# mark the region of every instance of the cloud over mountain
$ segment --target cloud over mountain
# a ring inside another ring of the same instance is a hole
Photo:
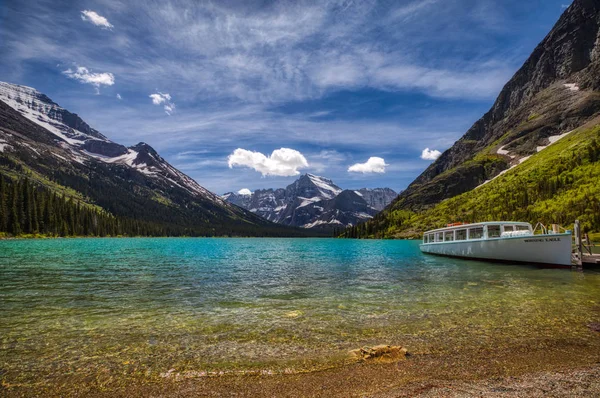
[[[288,148],[282,148],[274,150],[269,157],[261,153],[238,148],[228,157],[228,164],[230,169],[235,166],[239,166],[251,168],[259,172],[264,176],[293,176],[301,174],[299,170],[308,167],[308,163],[305,157],[298,151]]]
[[[383,158],[379,157],[370,157],[367,162],[363,163],[357,163],[353,165],[348,168],[348,172],[364,173],[385,173],[385,167],[388,166],[385,162]]]
[[[426,148],[422,151],[421,158],[421,159],[428,160],[434,160],[438,159],[441,155],[442,154],[440,151],[436,150],[432,150],[428,148]]]
[[[98,92],[99,87],[103,85],[107,86],[111,86],[115,84],[114,74],[105,72],[101,73],[96,73],[92,72],[85,67],[79,66],[75,66],[74,70],[70,68],[62,72],[65,75],[70,78],[78,81],[85,84],[90,84],[94,86]]]

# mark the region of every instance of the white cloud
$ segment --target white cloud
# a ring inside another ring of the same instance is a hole
[[[151,94],[149,97],[151,98],[154,105],[159,105],[168,101],[172,99],[171,98],[170,94],[166,93],[165,94],[161,93],[157,93],[155,94]]]
[[[367,173],[385,173],[385,167],[388,166],[385,162],[383,158],[377,157],[370,157],[366,163],[357,163],[353,165],[348,168],[348,172]]]
[[[231,169],[234,166],[239,166],[251,168],[259,172],[264,176],[272,175],[273,176],[294,176],[300,174],[299,169],[308,167],[308,163],[305,157],[299,152],[293,149],[287,148],[282,148],[274,150],[268,157],[261,153],[238,148],[228,158],[228,164]]]
[[[245,188],[241,189],[237,192],[237,193],[241,195],[249,196],[253,194],[252,193],[249,189]]]
[[[93,24],[97,26],[99,26],[106,29],[112,29],[114,26],[104,17],[91,10],[83,10],[85,11],[81,11],[81,16],[82,20],[91,22]]]
[[[82,83],[90,84],[96,87],[97,93],[101,85],[111,86],[115,84],[114,74],[105,72],[103,73],[94,73],[90,71],[85,67],[80,66],[76,66],[74,70],[70,68],[62,72],[64,74],[68,77],[76,80]]]
[[[176,107],[174,102],[171,101],[172,98],[170,94],[160,92],[153,94],[149,95],[154,105],[159,105],[163,104],[163,108],[166,114],[170,115],[174,112]]]
[[[463,57],[461,52],[472,43],[478,46],[483,38],[467,28],[470,14],[465,12],[460,2],[444,2],[444,7],[435,7],[436,0],[414,0],[388,3],[345,1],[343,8],[338,0],[328,0],[315,5],[308,5],[304,2],[276,2],[264,9],[249,5],[237,8],[228,6],[223,2],[143,2],[133,7],[113,6],[112,11],[119,11],[120,18],[138,19],[145,29],[121,30],[112,40],[95,43],[92,47],[83,37],[68,45],[52,39],[57,32],[66,37],[75,36],[78,32],[62,20],[53,19],[52,23],[30,16],[25,26],[35,26],[36,35],[30,34],[23,38],[22,32],[9,32],[9,47],[12,51],[11,62],[33,59],[79,59],[83,62],[98,62],[101,54],[114,53],[119,56],[103,59],[121,78],[140,87],[154,87],[166,81],[181,102],[187,100],[186,96],[202,100],[240,99],[246,103],[267,103],[320,98],[335,90],[369,88],[397,91],[411,90],[442,98],[493,98],[522,61],[523,55],[519,52],[518,57],[498,51],[475,51],[476,57]],[[113,26],[105,18],[90,10],[82,11],[82,18],[101,27]],[[445,45],[458,46],[462,51],[452,51],[452,47],[442,53],[460,55],[439,57],[436,51],[422,51],[418,49]],[[440,34],[422,35],[423,26],[430,26]]]
[[[122,100],[122,99],[121,95],[117,93],[116,96],[116,97],[118,100]]]
[[[392,20],[401,20],[406,19],[413,16],[419,12],[423,9],[428,7],[437,3],[437,0],[419,0],[411,3],[400,7],[392,11],[390,16]]]
[[[441,155],[442,154],[440,151],[436,150],[430,150],[429,148],[425,148],[422,152],[421,157],[421,159],[428,160],[434,160],[438,159]]]

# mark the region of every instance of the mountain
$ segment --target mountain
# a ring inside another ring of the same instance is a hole
[[[281,224],[306,228],[331,229],[355,224],[369,219],[391,202],[398,194],[392,190],[387,188],[368,189],[364,188],[357,191],[343,190],[329,179],[311,174],[306,174],[285,188],[257,190],[253,193],[227,193],[222,196],[224,200],[248,210],[268,220]]]
[[[147,144],[143,143],[128,147],[115,143],[87,124],[77,115],[61,107],[45,95],[32,88],[8,83],[0,82],[0,175],[12,180],[26,178],[39,186],[75,200],[85,205],[101,209],[113,216],[153,225],[153,230],[169,235],[298,235],[304,232],[286,229],[268,222],[252,213],[230,204],[201,186],[195,181],[172,166]]]
[[[596,0],[575,0],[560,18],[556,25],[502,90],[491,109],[467,131],[465,135],[425,170],[377,219],[362,228],[368,236],[398,236],[408,231],[419,232],[433,224],[440,225],[447,221],[466,219],[482,221],[490,217],[507,218],[519,216],[523,220],[540,221],[536,218],[544,213],[546,222],[556,221],[572,223],[575,216],[590,220],[589,228],[600,228],[586,212],[592,207],[595,199],[592,195],[582,203],[573,203],[574,198],[584,200],[580,194],[574,193],[572,198],[564,197],[559,205],[554,204],[554,213],[532,211],[537,204],[530,201],[539,194],[538,188],[532,187],[528,199],[522,202],[522,206],[531,206],[530,213],[521,213],[508,209],[511,199],[530,185],[509,185],[521,180],[510,176],[522,176],[523,170],[534,173],[540,172],[530,164],[546,165],[546,151],[563,147],[557,141],[566,139],[571,145],[563,148],[568,151],[578,148],[586,152],[576,155],[583,159],[588,150],[593,152],[594,133],[585,133],[593,130],[600,111],[600,3]],[[562,170],[545,166],[544,171],[554,170],[539,180],[541,185],[551,181],[560,186],[586,186],[591,175],[579,175],[578,170],[585,165],[564,160],[568,166]],[[497,189],[503,190],[510,186],[509,197],[496,196],[495,212],[484,211],[472,198],[479,198],[481,203],[490,203],[480,195],[496,184],[508,184]],[[455,209],[436,222],[418,225],[419,215],[448,205],[453,202]],[[447,200],[459,196],[463,203],[470,203],[472,208],[464,208],[461,203]],[[587,156],[588,161],[595,162],[595,156]],[[477,188],[492,179],[494,184],[488,183],[483,187]]]
[[[369,207],[373,208],[378,211],[382,210],[395,199],[399,194],[389,188],[377,188],[373,189],[363,188],[355,192],[365,200]]]

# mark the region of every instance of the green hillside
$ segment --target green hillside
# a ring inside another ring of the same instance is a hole
[[[415,212],[407,210],[387,209],[377,215],[373,220],[346,230],[341,236],[364,238],[385,238],[418,236],[425,230],[442,227],[451,222],[478,222],[498,220],[528,221],[533,224],[540,222],[546,224],[557,223],[567,227],[577,219],[581,221],[584,232],[600,232],[600,125],[597,120],[577,130],[491,181],[468,192],[443,201],[428,210]]]

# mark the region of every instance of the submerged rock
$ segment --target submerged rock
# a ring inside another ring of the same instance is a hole
[[[591,329],[591,330],[596,332],[600,332],[600,323],[592,323],[587,326]]]
[[[400,346],[381,345],[370,347],[365,347],[353,350],[349,352],[350,357],[359,361],[366,361],[389,362],[405,359],[408,354],[408,350],[404,347]]]

